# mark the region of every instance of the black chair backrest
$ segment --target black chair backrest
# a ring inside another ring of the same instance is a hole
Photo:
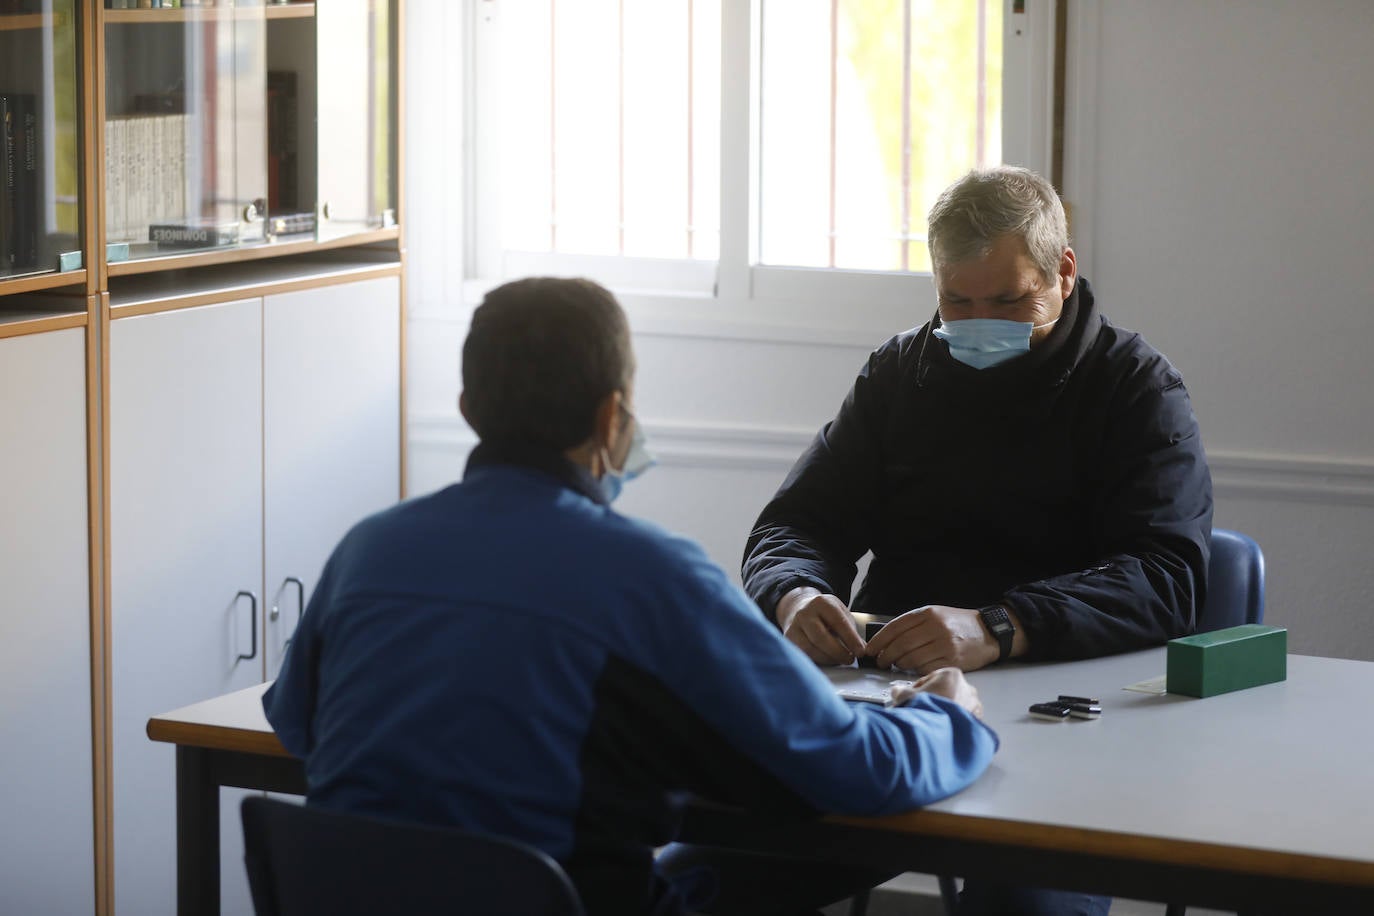
[[[558,863],[538,849],[513,840],[318,809],[261,797],[248,797],[242,803],[246,863],[257,916],[358,916],[395,913],[416,916],[479,914],[486,916],[583,916],[579,895]]]
[[[1250,623],[1263,623],[1265,596],[1265,571],[1262,551],[1255,541],[1242,533],[1225,529],[1212,529],[1206,603],[1198,617],[1197,632],[1205,632]]]

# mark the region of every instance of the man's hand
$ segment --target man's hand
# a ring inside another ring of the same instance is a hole
[[[798,647],[817,664],[825,666],[848,665],[858,656],[864,654],[866,647],[845,604],[837,596],[825,594],[812,587],[799,587],[787,593],[778,603],[775,614],[784,636]]]
[[[983,717],[983,707],[976,688],[965,678],[962,671],[953,667],[944,667],[936,670],[920,678],[910,686],[894,686],[891,690],[893,705],[903,705],[920,692],[933,693],[950,699],[979,719]]]
[[[977,610],[935,605],[930,605],[901,614],[884,626],[867,646],[867,654],[876,657],[878,668],[894,668],[926,674],[949,665],[965,671],[976,670],[997,661],[1000,653],[998,643],[982,622]]]

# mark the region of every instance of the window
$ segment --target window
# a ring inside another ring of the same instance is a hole
[[[1043,128],[1050,41],[1048,3],[1032,4],[1032,13],[1015,11],[1009,0],[477,0],[475,94],[478,138],[477,274],[491,281],[535,272],[584,273],[625,289],[674,290],[734,299],[832,297],[834,283],[886,288],[891,296],[909,299],[912,281],[929,271],[924,218],[938,191],[969,168],[1012,160],[1045,170]]]
[[[503,4],[496,104],[499,112],[503,243],[507,248],[592,255],[715,260],[718,255],[720,0],[526,0]]]
[[[925,215],[941,190],[967,170],[1001,162],[1001,12],[999,0],[936,2],[932,0],[766,0],[761,11],[760,262],[771,265],[926,271]]]

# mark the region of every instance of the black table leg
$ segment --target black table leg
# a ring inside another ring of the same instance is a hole
[[[177,785],[177,900],[179,916],[214,916],[220,910],[220,833],[219,786],[211,774],[210,750],[180,745],[177,749],[176,781]]]

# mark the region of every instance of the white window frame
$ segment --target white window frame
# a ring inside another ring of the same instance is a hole
[[[502,251],[499,182],[493,177],[499,157],[496,113],[483,97],[482,86],[494,74],[501,4],[526,0],[467,0],[466,134],[465,155],[467,248],[464,259],[470,300],[504,280],[538,273],[590,276],[612,288],[628,310],[637,329],[680,330],[687,324],[709,322],[714,335],[780,339],[877,341],[881,336],[924,322],[936,308],[930,273],[766,266],[759,264],[760,0],[722,0],[720,215],[720,261],[659,259]],[[1053,0],[1024,0],[1018,13],[1015,0],[1003,0],[1003,161],[1024,165],[1048,176],[1051,171],[1055,46]]]

